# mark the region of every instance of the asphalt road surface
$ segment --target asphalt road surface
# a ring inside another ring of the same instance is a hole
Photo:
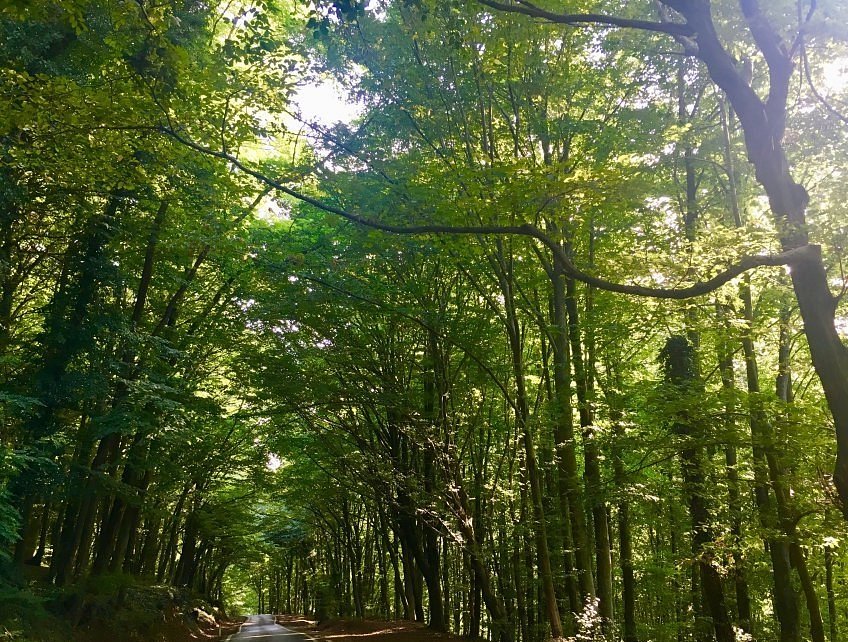
[[[239,632],[228,638],[228,642],[250,641],[261,642],[304,642],[310,639],[302,634],[294,632],[274,623],[274,615],[251,615],[242,625]]]

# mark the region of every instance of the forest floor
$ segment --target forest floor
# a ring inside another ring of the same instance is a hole
[[[315,640],[335,642],[437,642],[461,640],[459,636],[432,631],[421,623],[402,621],[384,621],[351,619],[335,620],[320,624],[316,621],[300,616],[277,616],[278,623],[294,631],[305,633]]]

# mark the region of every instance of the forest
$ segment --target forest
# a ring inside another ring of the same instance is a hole
[[[413,620],[436,632],[492,642],[826,642],[848,637],[848,273],[848,1],[830,0],[7,0],[0,2],[0,639],[28,640],[37,619],[61,616],[76,628],[140,590],[184,591],[230,613],[303,614],[317,619]],[[333,113],[327,91],[347,108]],[[317,87],[324,104],[302,98]]]

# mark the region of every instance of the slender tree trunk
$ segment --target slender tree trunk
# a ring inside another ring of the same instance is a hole
[[[515,418],[524,449],[527,478],[529,485],[529,497],[534,519],[534,530],[540,575],[545,603],[545,610],[551,629],[551,636],[555,639],[563,637],[563,629],[560,617],[548,545],[546,520],[542,498],[541,482],[536,459],[535,447],[529,423],[529,406],[526,389],[522,339],[520,326],[515,307],[511,270],[504,257],[502,243],[498,240],[498,276],[505,304],[506,319],[512,366],[516,390],[515,397],[516,407]]]
[[[712,562],[710,548],[714,540],[709,512],[704,495],[706,476],[704,472],[704,448],[698,442],[700,437],[697,429],[687,417],[680,417],[673,428],[683,439],[681,458],[684,492],[688,505],[693,528],[692,551],[700,580],[701,594],[711,618],[717,642],[735,642],[735,637],[726,606],[721,576]],[[695,368],[695,349],[684,336],[670,337],[663,352],[667,382],[679,390],[679,394],[693,394],[697,389],[698,384]]]
[[[615,484],[622,496],[618,503],[619,560],[622,578],[623,634],[623,642],[638,642],[636,610],[636,581],[634,572],[631,529],[629,513],[629,502],[625,490],[628,485],[625,473],[621,440],[624,436],[624,428],[621,423],[622,413],[614,399],[608,402],[610,407],[610,419],[614,427],[615,442],[612,452]]]
[[[836,600],[836,595],[834,587],[833,567],[834,563],[833,557],[834,553],[834,548],[830,545],[826,545],[824,553],[825,555],[825,570],[826,574],[825,581],[827,595],[829,622],[829,630],[830,642],[835,642],[839,639]]]
[[[579,318],[576,296],[576,284],[573,279],[566,279],[566,304],[571,352],[571,362],[574,372],[578,402],[578,412],[583,433],[583,438],[587,494],[591,508],[596,556],[596,574],[598,603],[598,613],[602,619],[602,630],[605,635],[610,635],[614,621],[614,599],[612,579],[612,562],[607,508],[603,498],[603,482],[600,469],[598,446],[593,433],[594,427],[594,416],[590,373],[594,367],[594,363],[584,364]]]
[[[748,409],[752,443],[754,476],[754,496],[761,526],[767,533],[779,529],[776,503],[770,498],[770,488],[774,488],[776,495],[783,486],[774,450],[774,440],[771,428],[760,400],[759,374],[753,337],[754,309],[749,281],[745,279],[740,290],[740,297],[743,303],[743,314],[747,327],[741,339],[746,373],[747,392],[749,396]],[[764,539],[769,553],[772,569],[774,609],[780,625],[780,642],[799,642],[801,638],[798,597],[791,581],[791,568],[789,544],[785,538],[769,536]],[[725,168],[728,175],[729,203],[734,225],[740,229],[743,225],[743,218],[736,189],[737,179],[731,141],[731,129],[732,113],[728,113],[722,103],[720,112],[723,135]],[[781,369],[777,384],[778,392],[791,389],[789,372]],[[785,331],[781,323],[781,335]]]
[[[681,461],[684,494],[686,498],[692,523],[692,553],[696,563],[692,568],[692,593],[696,616],[696,636],[706,639],[709,634],[699,626],[699,616],[710,618],[717,642],[730,642],[735,639],[725,599],[721,577],[711,561],[710,546],[714,539],[706,497],[707,465],[707,454],[702,444],[703,430],[685,416],[674,425],[675,432],[683,438]],[[702,386],[699,353],[701,341],[698,310],[695,306],[688,305],[685,312],[687,330],[686,337],[672,337],[667,341],[663,356],[668,382],[680,388],[681,394],[699,394]],[[685,182],[684,231],[691,250],[696,239],[699,214],[695,152],[691,142],[686,140],[683,151],[683,163]],[[681,126],[688,126],[698,106],[698,99],[689,98],[688,91],[691,79],[686,76],[694,71],[688,58],[680,58],[677,67],[678,119]],[[690,101],[695,105],[690,113]]]
[[[806,557],[797,540],[795,510],[791,505],[791,497],[782,480],[783,470],[776,453],[772,453],[769,467],[776,498],[778,515],[784,532],[788,541],[790,561],[797,573],[805,599],[809,618],[810,635],[813,642],[824,642],[825,637],[824,627],[818,597],[807,567]],[[788,319],[781,314],[778,374],[776,380],[776,388],[780,399],[787,404],[791,402],[791,374],[789,362],[789,336],[787,331]],[[747,301],[750,302],[750,289],[747,288]]]
[[[394,580],[395,606],[394,611],[396,619],[399,615],[402,607],[403,618],[409,620],[410,616],[409,604],[406,598],[406,594],[403,588],[403,582],[401,576],[399,558],[397,547],[398,543],[396,538],[390,541],[389,536],[391,529],[389,521],[385,511],[382,507],[378,507],[380,524],[380,529],[384,545],[389,557],[389,561],[392,567]]]
[[[470,567],[469,571],[473,574],[473,590],[478,591],[484,603],[491,618],[493,627],[493,639],[500,642],[513,642],[514,638],[513,633],[514,628],[507,615],[504,603],[494,590],[490,574],[482,554],[480,539],[481,533],[475,529],[467,495],[458,482],[454,481],[449,495],[457,520],[457,524],[460,531]],[[479,609],[476,617],[479,628]]]
[[[155,563],[159,549],[161,539],[163,534],[160,530],[160,526],[162,519],[158,511],[146,518],[145,531],[145,536],[140,550],[137,571],[139,575],[152,577],[155,576]]]
[[[783,482],[779,477],[779,468],[773,451],[773,434],[759,399],[760,390],[757,363],[752,339],[746,335],[742,341],[745,358],[749,401],[749,413],[754,461],[754,494],[761,525],[768,533],[780,529],[777,505],[770,495],[770,487],[778,494]],[[771,561],[773,584],[774,609],[780,625],[780,642],[801,642],[798,596],[791,582],[791,568],[789,542],[784,538],[772,536],[765,538]],[[745,286],[743,293],[746,309],[750,310],[750,290]]]
[[[403,565],[403,577],[407,601],[410,606],[410,615],[414,615],[415,621],[421,622],[425,621],[425,617],[420,592],[420,588],[416,578],[417,570],[412,552],[408,550],[408,545],[405,540],[405,536],[401,535],[401,558]]]
[[[728,505],[730,516],[730,531],[732,539],[733,577],[736,596],[736,606],[740,628],[750,635],[752,622],[750,593],[745,571],[745,562],[742,553],[742,532],[743,510],[741,500],[737,452],[736,448],[737,434],[735,415],[737,410],[734,396],[736,392],[734,381],[733,354],[729,339],[720,339],[718,359],[722,382],[722,389],[725,396],[725,463],[728,492]],[[725,318],[724,323],[724,331],[729,337],[731,329]],[[720,305],[717,310],[720,317],[724,317],[724,312]]]
[[[571,400],[571,373],[566,296],[566,282],[562,266],[555,262],[551,274],[553,297],[553,330],[555,410],[554,434],[558,463],[558,488],[560,505],[563,510],[562,518],[570,528],[570,538],[567,532],[564,541],[572,540],[574,550],[574,566],[582,599],[578,605],[571,603],[574,612],[579,612],[587,600],[594,599],[596,594],[593,574],[588,531],[584,509],[584,500],[579,479]]]
[[[52,506],[51,501],[48,501],[43,507],[41,515],[41,526],[36,550],[29,562],[31,564],[35,566],[40,566],[44,556],[46,548],[49,529],[51,522],[50,517]]]
[[[797,541],[793,541],[790,545],[790,557],[793,565],[795,566],[805,598],[810,622],[810,637],[813,642],[825,642],[825,635],[822,617],[816,592],[816,588],[807,568],[806,557],[803,551]]]
[[[196,485],[196,481],[190,480],[184,486],[176,502],[173,516],[170,521],[167,531],[168,535],[166,544],[162,552],[157,571],[157,582],[169,581],[172,576],[172,571],[175,559],[175,554],[178,542],[179,528],[185,503],[192,489]]]
[[[675,627],[677,642],[683,642],[686,632],[684,628],[684,601],[682,596],[685,594],[682,588],[679,570],[673,574],[672,585],[674,592]],[[679,545],[677,539],[676,525],[672,517],[669,524],[669,542],[672,559],[679,559]]]
[[[441,579],[441,560],[439,550],[438,530],[440,527],[437,519],[424,519],[423,546],[423,554],[426,559],[425,581],[427,582],[430,621],[428,626],[437,631],[447,631],[447,623]],[[428,333],[427,349],[425,351],[425,369],[423,415],[434,432],[442,426],[442,400],[448,393],[444,385],[444,380],[438,371],[440,362],[439,355],[438,336],[432,328]],[[425,493],[430,497],[434,494],[437,485],[434,446],[427,446],[424,455],[424,468],[423,472]],[[441,441],[442,435],[434,435],[433,442]]]
[[[15,237],[15,223],[20,217],[20,210],[10,203],[9,206],[0,208],[0,263],[0,357],[5,357],[11,343],[12,329],[12,317],[15,295],[18,284],[13,275],[14,260],[13,253],[16,244]],[[2,370],[4,383],[8,379],[7,366],[3,360]],[[0,439],[5,439],[5,431],[0,423]]]

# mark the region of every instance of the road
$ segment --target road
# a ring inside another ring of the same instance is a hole
[[[304,642],[312,639],[304,635],[275,624],[273,615],[251,615],[242,625],[239,632],[228,638],[228,642],[235,642],[252,640],[256,642]]]

